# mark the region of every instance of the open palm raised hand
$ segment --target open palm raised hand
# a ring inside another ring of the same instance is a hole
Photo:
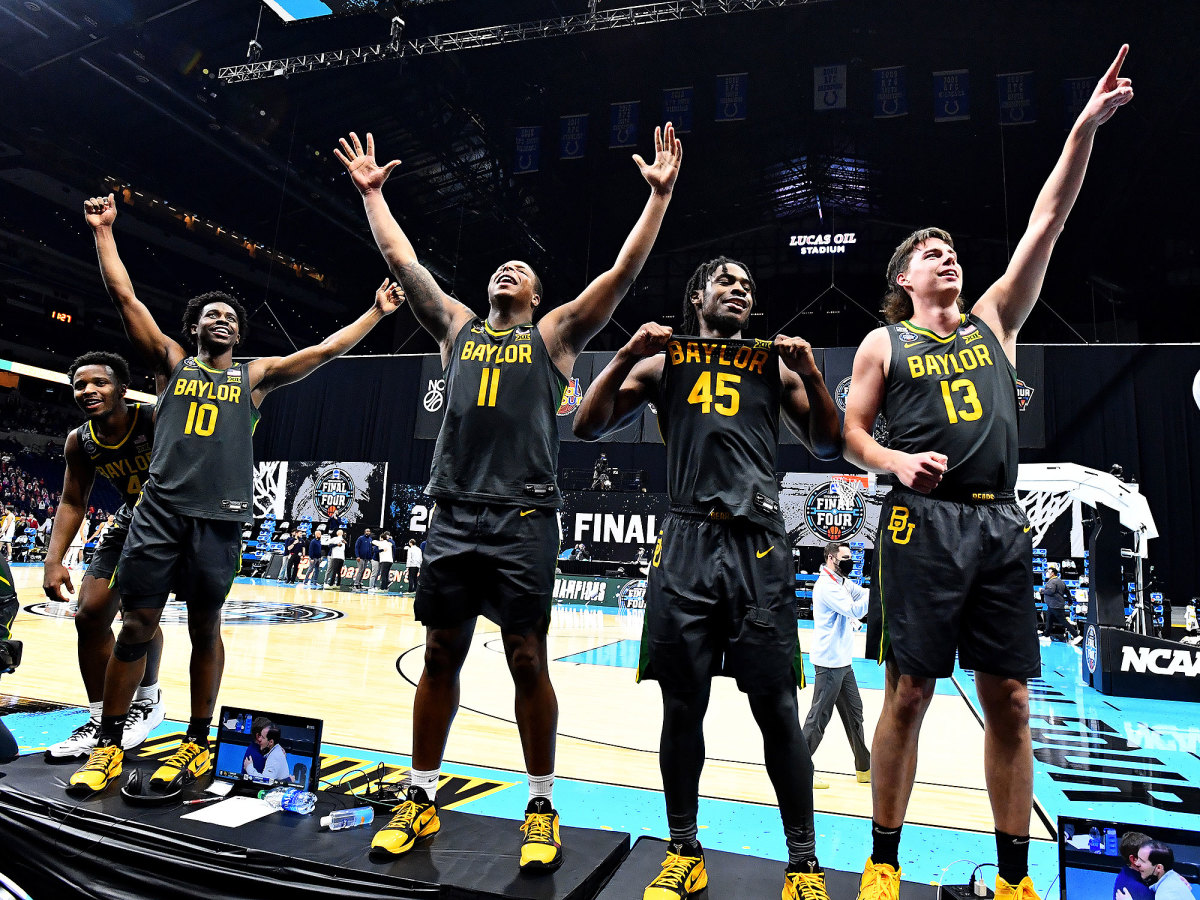
[[[682,145],[677,137],[672,123],[668,122],[664,127],[659,126],[655,128],[655,159],[653,164],[647,164],[639,154],[634,154],[632,158],[639,168],[643,177],[656,193],[663,194],[670,193],[677,178],[682,157]]]
[[[334,148],[334,154],[344,165],[354,184],[361,194],[379,190],[395,168],[400,165],[400,160],[392,160],[382,167],[376,162],[373,135],[367,132],[365,150],[356,133],[350,132],[349,139],[339,138],[340,148]]]

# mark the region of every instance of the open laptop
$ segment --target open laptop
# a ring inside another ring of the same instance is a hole
[[[244,707],[221,706],[215,750],[214,778],[231,783],[246,781],[268,784],[286,781],[296,787],[316,792],[319,784],[323,721],[319,719],[284,714]]]

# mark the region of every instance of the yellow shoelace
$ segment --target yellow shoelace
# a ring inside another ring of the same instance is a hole
[[[81,771],[106,771],[115,755],[120,749],[117,745],[101,747],[96,748],[90,756],[87,762],[83,767]]]
[[[526,820],[520,829],[526,836],[527,840],[545,843],[553,843],[553,814],[542,814],[532,813],[527,815]]]
[[[681,887],[691,869],[698,862],[697,858],[683,856],[669,852],[667,858],[662,864],[662,871],[654,881],[651,886],[676,888]]]
[[[406,800],[401,805],[399,809],[387,826],[388,829],[406,828],[411,826],[415,819],[421,811],[420,805],[414,801]]]
[[[802,900],[829,900],[823,877],[818,874],[794,873],[788,873],[786,877],[789,883],[796,889],[798,897]]]

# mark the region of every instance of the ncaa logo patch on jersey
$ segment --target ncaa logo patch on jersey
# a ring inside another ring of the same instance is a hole
[[[846,405],[850,388],[852,376],[847,376],[837,383],[833,394],[833,398],[838,408],[844,412],[846,411]]]
[[[1019,379],[1015,379],[1015,384],[1016,388],[1019,411],[1024,412],[1028,405],[1034,393],[1034,389]]]
[[[572,377],[564,389],[557,412],[557,416],[568,416],[574,413],[580,404],[583,396],[583,390],[578,377]]]
[[[186,358],[184,365],[184,370],[194,370],[199,368],[197,361],[193,358]]]
[[[895,326],[897,335],[902,342],[916,342],[920,340],[919,336],[911,331],[906,327],[902,325]]]

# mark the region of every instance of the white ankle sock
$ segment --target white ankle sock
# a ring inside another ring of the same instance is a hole
[[[422,789],[431,802],[436,799],[436,793],[440,775],[440,769],[426,770],[418,770],[414,768],[410,770],[410,786]]]
[[[157,701],[158,697],[159,687],[158,681],[151,685],[143,685],[138,687],[134,700],[139,701],[146,700]]]
[[[94,722],[99,723],[102,715],[103,706],[103,702],[101,701],[94,703],[89,703],[90,719]]]
[[[553,772],[546,775],[536,776],[528,773],[529,795],[530,800],[538,797],[547,799],[553,807],[553,789],[555,776]]]

